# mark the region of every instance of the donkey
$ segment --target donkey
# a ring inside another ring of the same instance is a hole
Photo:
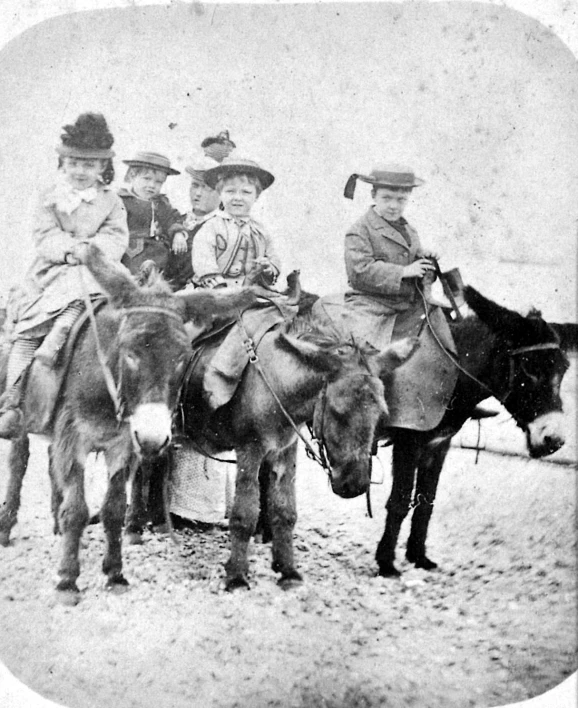
[[[226,564],[226,589],[248,588],[248,545],[258,522],[260,503],[260,479],[265,492],[272,539],[272,569],[281,575],[279,582],[284,588],[303,580],[295,565],[293,546],[293,530],[296,522],[295,477],[298,430],[304,423],[312,421],[315,434],[324,447],[332,491],[343,497],[354,497],[366,491],[370,483],[370,459],[376,428],[386,413],[383,385],[379,377],[384,377],[409,357],[416,346],[415,338],[400,341],[382,353],[366,353],[351,342],[345,342],[297,316],[295,322],[265,333],[251,360],[231,401],[212,412],[199,393],[199,383],[212,353],[210,347],[201,352],[192,380],[183,392],[184,433],[207,455],[234,448],[237,458],[237,474],[235,498],[230,519],[231,554]]]
[[[568,366],[567,351],[576,351],[578,326],[574,324],[558,324],[545,322],[536,310],[525,317],[486,298],[471,287],[465,287],[464,298],[474,314],[452,324],[452,331],[459,355],[459,374],[452,398],[440,423],[433,430],[423,431],[390,428],[381,432],[393,442],[393,479],[391,493],[386,505],[387,512],[385,530],[375,553],[380,576],[400,576],[395,564],[395,551],[401,525],[410,510],[414,506],[405,558],[417,567],[431,571],[438,566],[426,554],[426,539],[440,475],[453,436],[458,432],[480,402],[492,396],[500,401],[526,435],[527,448],[531,457],[538,458],[552,454],[564,444],[562,403],[560,397],[560,385]]]
[[[122,572],[121,533],[126,505],[126,482],[140,460],[154,458],[166,451],[171,441],[172,416],[179,397],[183,374],[190,355],[190,339],[184,327],[185,322],[208,327],[214,319],[254,304],[255,295],[246,290],[231,294],[197,291],[174,296],[164,283],[151,288],[139,288],[125,269],[104,260],[97,248],[91,246],[85,263],[109,296],[108,303],[96,313],[94,327],[84,327],[75,343],[62,391],[57,401],[51,438],[50,469],[53,493],[53,511],[64,540],[57,592],[64,604],[76,604],[80,597],[76,582],[80,572],[79,547],[82,532],[88,521],[88,512],[84,492],[84,470],[87,456],[92,451],[103,452],[108,469],[108,487],[100,512],[107,540],[102,570],[107,575],[106,587],[114,591],[129,585]],[[7,498],[0,513],[0,541],[7,546],[11,529],[16,522],[22,483],[28,459],[28,437],[26,433],[12,444]],[[25,397],[23,408],[25,424],[31,413]]]

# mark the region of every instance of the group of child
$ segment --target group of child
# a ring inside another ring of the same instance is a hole
[[[272,184],[274,177],[254,161],[229,158],[234,145],[226,131],[203,141],[204,156],[186,169],[191,175],[191,212],[180,215],[161,191],[168,176],[179,174],[164,155],[151,152],[140,152],[124,162],[128,167],[125,186],[117,194],[111,186],[115,174],[112,160],[114,139],[103,115],[88,112],[79,116],[74,124],[64,126],[57,152],[59,157],[57,179],[42,195],[34,220],[35,258],[19,288],[5,390],[0,407],[0,438],[13,438],[22,431],[21,397],[28,369],[35,358],[48,367],[56,365],[69,331],[87,299],[102,296],[102,289],[83,264],[88,244],[96,244],[108,259],[124,264],[134,274],[146,259],[154,260],[175,290],[193,282],[195,287],[219,287],[239,285],[257,264],[262,284],[273,284],[280,267],[265,229],[250,215],[252,207],[261,192]],[[195,231],[199,231],[199,249],[192,241]]]
[[[251,214],[259,195],[274,182],[274,176],[252,160],[237,158],[232,152],[235,147],[227,131],[202,141],[203,156],[185,168],[190,177],[191,212],[181,215],[161,191],[168,176],[180,174],[163,154],[141,151],[123,162],[127,165],[126,186],[116,192],[110,187],[114,177],[112,144],[114,139],[102,114],[85,113],[74,124],[65,126],[58,149],[58,179],[42,196],[34,222],[35,259],[26,276],[21,291],[8,366],[6,390],[0,410],[0,438],[12,438],[22,430],[20,400],[28,368],[34,359],[54,367],[71,327],[87,298],[102,296],[102,290],[83,263],[87,247],[94,242],[110,260],[123,263],[134,274],[146,259],[153,259],[175,290],[187,286],[215,288],[240,286],[248,279],[268,288],[274,284],[281,268],[268,232]],[[411,190],[422,182],[407,167],[391,166],[375,170],[369,176],[353,175],[346,189],[346,196],[351,196],[357,178],[372,184],[374,203],[369,212],[347,232],[346,241],[346,263],[351,290],[351,304],[362,316],[378,306],[380,321],[409,307],[416,299],[416,282],[434,268],[421,249],[415,232],[401,216]],[[375,317],[369,331],[375,329]]]

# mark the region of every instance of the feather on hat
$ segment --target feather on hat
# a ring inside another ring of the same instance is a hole
[[[105,159],[112,158],[115,153],[111,150],[114,140],[103,115],[98,113],[84,113],[79,116],[74,124],[63,126],[64,132],[61,136],[61,143],[56,149],[59,155],[66,157],[72,157],[88,159]]]

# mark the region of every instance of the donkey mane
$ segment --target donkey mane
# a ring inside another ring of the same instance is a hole
[[[286,335],[291,335],[301,340],[314,344],[322,349],[332,349],[346,346],[361,351],[361,348],[353,338],[346,338],[339,332],[337,328],[330,325],[322,323],[310,313],[296,317],[284,326],[283,331]]]

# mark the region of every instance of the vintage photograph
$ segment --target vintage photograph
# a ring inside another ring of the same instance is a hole
[[[0,344],[0,706],[78,708],[571,708],[576,702],[576,494],[578,87],[577,3],[423,1],[236,3],[47,0],[21,7],[9,0],[0,49]]]

